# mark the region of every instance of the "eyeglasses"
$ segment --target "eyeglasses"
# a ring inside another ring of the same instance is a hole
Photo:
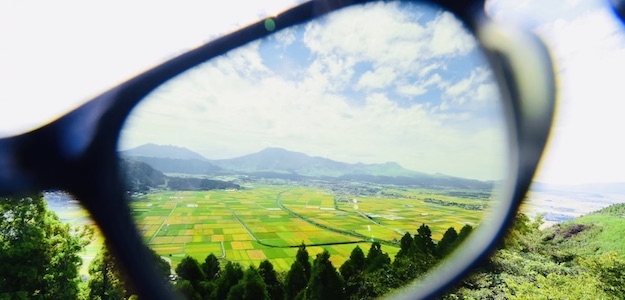
[[[297,25],[315,19],[333,16],[349,7],[364,7],[379,1],[356,1],[352,3],[328,0],[307,2],[218,39],[164,63],[108,91],[50,124],[25,134],[0,140],[0,193],[6,195],[35,190],[61,189],[72,193],[90,213],[130,277],[146,299],[169,299],[177,297],[160,283],[145,252],[145,247],[131,214],[125,188],[120,177],[118,143],[126,138],[126,131],[134,126],[133,117],[144,111],[142,105],[167,93],[170,81],[188,75],[189,70],[212,63],[217,64],[234,50],[258,40],[275,38]],[[530,183],[548,136],[554,107],[554,78],[548,53],[540,41],[529,33],[492,21],[484,14],[482,1],[426,1],[456,16],[477,41],[477,48],[483,52],[492,75],[497,89],[502,110],[504,139],[499,143],[507,145],[507,158],[496,175],[485,176],[500,186],[496,203],[459,251],[414,287],[403,288],[396,297],[429,298],[441,292],[460,277],[490,251],[510,223]],[[385,94],[378,88],[385,78],[392,78],[395,84],[394,95],[398,97],[408,95],[415,96],[423,94],[428,87],[424,82],[419,86],[416,75],[397,76],[399,63],[353,63],[346,59],[349,69],[339,65],[338,72],[359,72],[359,81],[353,80],[351,89],[331,96],[356,95],[374,104],[389,105],[389,101],[372,96]],[[277,105],[262,113],[257,106],[247,113],[251,115],[273,115],[286,107]],[[365,39],[345,42],[356,48],[370,49],[374,46]],[[303,137],[304,143],[316,144],[312,134],[300,129],[293,135]],[[320,30],[313,40],[330,44],[323,37],[333,33]],[[442,103],[435,110],[429,103],[420,103],[432,113],[447,110]],[[384,57],[397,57],[399,52],[388,51],[397,48],[385,47]],[[436,121],[445,125],[454,124],[450,114]],[[350,21],[332,30],[347,28],[343,42],[349,38]],[[336,118],[314,124],[338,124]],[[341,19],[349,21],[362,12],[356,12]],[[375,117],[375,115],[353,114],[351,118]],[[450,138],[460,139],[466,132],[462,131],[456,136],[448,133]],[[320,107],[330,102],[318,101],[310,107]],[[449,83],[432,82],[428,84],[451,87]],[[369,152],[386,153],[385,148],[375,148]],[[221,129],[226,132],[238,132],[232,126]],[[394,104],[400,107],[415,105],[406,102]],[[441,42],[447,46],[454,41],[454,37]],[[184,114],[174,123],[185,123]],[[385,140],[372,140],[372,144],[383,144]],[[328,137],[329,145],[335,145],[337,141]],[[390,36],[396,32],[388,31],[381,34]],[[453,116],[459,118],[463,115],[461,110]],[[428,66],[418,65],[420,72]],[[391,132],[383,132],[382,136],[391,136]],[[365,105],[354,101],[351,106]],[[325,85],[324,89],[332,89],[333,85]],[[353,51],[346,58],[356,57]],[[458,103],[471,100],[455,99]],[[357,141],[344,139],[346,144]],[[464,65],[458,63],[457,68],[462,69]],[[469,115],[477,122],[479,117]],[[222,111],[213,111],[214,116]],[[208,103],[211,99],[201,98]],[[399,86],[405,78],[405,85]],[[210,88],[220,89],[219,85]]]

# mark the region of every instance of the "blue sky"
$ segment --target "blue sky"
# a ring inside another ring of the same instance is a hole
[[[5,136],[25,131],[52,119],[118,83],[166,59],[260,17],[270,15],[292,5],[291,1],[231,1],[220,3],[216,9],[203,1],[182,1],[174,6],[165,3],[111,1],[104,4],[87,4],[77,1],[44,2],[4,2],[0,4],[0,27],[12,29],[0,31],[0,135]],[[625,124],[622,113],[625,108],[621,97],[623,72],[625,68],[625,39],[623,26],[615,20],[603,1],[582,0],[552,1],[528,0],[488,0],[488,13],[502,22],[517,23],[532,30],[544,39],[552,51],[559,77],[559,109],[552,139],[537,180],[553,183],[625,182],[624,160],[625,146],[620,137]],[[390,95],[402,109],[414,103],[408,100],[398,101],[399,93],[430,95],[439,99],[443,92],[434,77],[415,78],[411,85],[395,86],[375,95]],[[470,78],[479,79],[480,75],[467,76],[467,68],[454,78],[433,61],[431,75],[436,72],[460,89],[471,83]],[[352,93],[361,94],[374,83],[363,79],[361,89]],[[396,75],[388,71],[371,74],[391,78]],[[364,72],[367,62],[354,67],[355,73]],[[281,82],[274,79],[275,89],[288,93],[288,89],[279,89]],[[462,60],[442,60],[448,67]],[[433,21],[436,15],[422,16]],[[323,80],[310,80],[311,83],[323,83]],[[377,103],[389,104],[376,97]],[[420,97],[416,102],[428,100]],[[336,73],[338,80],[343,74]]]
[[[393,2],[353,7],[312,22],[280,32],[265,40],[257,41],[209,62],[173,80],[155,92],[139,106],[122,137],[122,148],[149,143],[182,145],[211,158],[230,158],[259,151],[266,147],[280,147],[309,154],[352,163],[382,163],[393,161],[413,170],[429,173],[438,173],[469,178],[493,180],[502,179],[506,158],[503,112],[493,77],[474,40],[451,14],[427,7],[406,5]]]

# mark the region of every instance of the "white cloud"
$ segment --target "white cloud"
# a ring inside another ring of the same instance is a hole
[[[430,44],[430,48],[433,56],[439,56],[461,54],[465,54],[476,47],[475,39],[463,30],[459,32],[458,28],[462,28],[459,20],[449,13],[442,13],[437,18],[429,27],[433,29],[432,33],[432,39]]]
[[[435,85],[441,87],[446,84],[442,78],[439,74],[433,74],[429,79],[425,80],[422,79],[418,82],[410,84],[398,84],[397,89],[397,93],[408,96],[418,96],[426,93],[431,85]]]
[[[375,89],[386,88],[394,82],[397,77],[397,73],[391,68],[386,67],[382,67],[373,71],[368,71],[361,76],[357,83],[356,88],[359,89]]]
[[[269,146],[276,146],[348,162],[378,163],[395,161],[411,169],[433,173],[439,172],[459,176],[484,179],[499,178],[503,166],[504,151],[496,136],[503,132],[491,132],[479,126],[465,112],[456,112],[452,115],[437,111],[429,103],[402,105],[392,96],[395,92],[416,95],[419,89],[441,88],[447,84],[437,71],[446,69],[444,61],[434,62],[419,58],[419,52],[399,58],[388,54],[394,50],[395,42],[400,41],[400,48],[422,50],[429,54],[426,40],[408,41],[402,30],[383,33],[385,25],[391,28],[423,28],[419,25],[397,22],[403,16],[388,14],[397,10],[392,3],[385,12],[377,9],[363,12],[364,21],[353,16],[328,22],[332,29],[310,24],[306,26],[305,41],[312,50],[312,56],[305,59],[308,63],[296,77],[288,77],[271,66],[263,66],[257,44],[233,52],[181,77],[179,82],[166,87],[140,108],[125,135],[125,148],[148,142],[186,146],[211,158],[223,158],[247,154]],[[357,29],[376,19],[375,29],[380,31],[378,38],[390,42],[386,46],[375,44],[375,50],[361,45],[369,40]],[[337,23],[348,21],[350,31],[347,35],[335,32],[343,30]],[[350,88],[361,88],[356,96],[346,90],[354,83],[358,84]],[[362,39],[362,43],[344,42],[347,36],[357,40]],[[413,75],[411,85],[405,76],[409,70]],[[480,74],[475,70],[470,77],[476,81]],[[369,71],[354,71],[365,66]],[[439,15],[430,24],[438,23]],[[400,60],[411,56],[413,61]],[[371,7],[383,8],[380,3]],[[335,33],[319,36],[322,32]],[[147,129],[152,132],[142,137]],[[159,124],[168,126],[161,130]]]

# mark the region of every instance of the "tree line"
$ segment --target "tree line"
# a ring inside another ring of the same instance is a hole
[[[326,250],[318,254],[315,259],[310,258],[305,243],[300,245],[293,263],[288,271],[284,273],[276,272],[269,259],[262,261],[257,267],[253,265],[247,268],[235,262],[227,262],[224,268],[220,268],[220,262],[214,254],[209,254],[202,263],[187,255],[178,265],[175,271],[179,278],[174,283],[175,287],[189,299],[325,299],[370,299],[379,297],[405,285],[424,274],[448,255],[472,232],[471,225],[465,225],[458,233],[452,226],[447,230],[440,242],[436,243],[432,240],[430,227],[422,223],[414,236],[406,232],[400,241],[400,250],[393,260],[383,251],[379,242],[373,242],[366,255],[359,245],[352,250],[349,258],[337,269],[330,260],[331,254]]]
[[[269,260],[264,260],[257,266],[245,267],[235,262],[226,262],[224,266],[214,254],[209,254],[202,263],[189,256],[182,259],[175,269],[176,279],[170,281],[171,265],[154,252],[150,252],[164,282],[169,281],[175,289],[190,299],[361,299],[376,298],[404,285],[422,275],[452,252],[473,229],[468,224],[458,232],[451,226],[437,244],[432,240],[430,227],[422,223],[414,236],[406,232],[400,242],[400,249],[393,260],[383,251],[379,242],[373,242],[365,255],[359,245],[354,248],[349,258],[337,269],[330,260],[331,254],[325,250],[312,259],[303,243],[299,246],[295,259],[288,272],[277,272]],[[94,231],[88,226],[78,227],[63,223],[52,211],[48,210],[43,195],[39,194],[0,198],[0,299],[136,299],[136,294],[105,244],[88,267],[88,280],[78,275],[83,262],[79,255],[91,241]]]

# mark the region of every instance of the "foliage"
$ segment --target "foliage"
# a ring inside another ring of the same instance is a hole
[[[89,294],[89,299],[96,299],[109,300],[124,299],[126,292],[125,283],[122,276],[121,269],[118,265],[113,255],[112,256],[105,244],[96,257],[91,263],[89,267],[89,273],[90,277],[89,284],[90,293]]]
[[[211,298],[216,299],[225,299],[227,298],[231,288],[237,284],[244,276],[244,272],[241,265],[237,263],[228,262],[225,267],[221,275],[215,281],[216,286],[215,290],[211,293]]]
[[[422,224],[417,230],[417,235],[414,236],[414,243],[417,251],[429,255],[434,255],[436,251],[435,250],[435,245],[432,239],[432,233],[430,229],[426,224]]]
[[[446,257],[451,251],[453,249],[453,245],[458,236],[458,234],[454,228],[450,227],[443,235],[442,239],[440,240],[436,246],[436,255],[440,258]]]
[[[279,281],[278,276],[272,264],[267,260],[263,260],[259,265],[258,272],[261,277],[266,285],[268,293],[270,299],[275,300],[281,300],[285,298],[285,290],[283,284]]]
[[[293,299],[306,287],[308,280],[306,276],[304,267],[300,262],[296,261],[292,265],[286,276],[285,283],[286,290],[288,299]]]
[[[175,270],[177,275],[184,280],[190,281],[195,287],[198,283],[205,278],[204,272],[202,270],[199,263],[195,258],[189,256],[185,256],[178,265]]]
[[[321,299],[326,300],[341,299],[345,299],[344,288],[344,281],[330,261],[330,253],[326,249],[322,253],[318,254],[313,263],[310,279],[306,287],[303,299],[314,299],[316,300]]]
[[[76,298],[80,295],[78,271],[82,263],[79,254],[90,241],[93,231],[86,227],[73,227],[67,224],[63,224],[54,213],[48,210],[42,194],[38,193],[16,197],[10,197],[0,198],[0,298]]]
[[[588,223],[586,217],[544,230],[539,229],[543,221],[540,217],[533,221],[520,213],[500,249],[491,256],[486,264],[463,280],[459,286],[445,295],[444,299],[622,299],[625,295],[625,261],[615,253],[588,252],[588,247],[597,236],[596,228],[598,223]],[[605,231],[619,230],[620,226],[616,226]],[[596,214],[587,217],[596,218]],[[606,214],[605,218],[613,218]]]
[[[244,273],[242,280],[238,280],[240,281],[230,289],[227,299],[230,300],[240,300],[247,299],[252,300],[256,299],[261,300],[270,300],[266,285],[262,278],[255,267],[251,266]]]
[[[220,265],[219,261],[215,255],[211,253],[206,258],[204,262],[202,263],[201,268],[204,273],[205,277],[206,280],[210,281],[214,280],[218,276],[220,269]]]

